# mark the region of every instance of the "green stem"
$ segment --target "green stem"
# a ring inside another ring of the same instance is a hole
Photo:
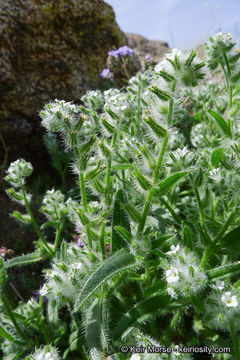
[[[240,360],[240,356],[239,347],[238,339],[236,333],[235,327],[233,322],[234,320],[230,322],[230,331],[233,344],[234,348],[235,358],[235,360]]]
[[[141,108],[141,84],[139,84],[138,89],[137,100],[138,104],[137,117],[137,127],[138,129],[140,124]]]
[[[178,310],[171,321],[170,325],[169,326],[169,327],[172,331],[176,325],[181,317],[183,310],[184,309],[179,309],[181,310]]]
[[[146,221],[146,220],[150,206],[154,193],[155,189],[153,187],[149,192],[145,202],[144,208],[141,220],[139,224],[137,233],[140,234],[141,234],[144,228]],[[166,135],[163,141],[162,147],[158,158],[156,166],[154,171],[153,178],[154,184],[157,182],[159,174],[159,171],[162,165],[163,159],[166,149],[168,141],[168,135]]]
[[[237,206],[232,212],[228,218],[226,222],[220,230],[219,232],[213,241],[213,243],[215,246],[222,237],[227,230],[230,225],[234,219],[236,215],[239,210]]]
[[[162,165],[163,159],[166,149],[168,142],[168,135],[166,135],[163,141],[162,147],[157,161],[156,166],[154,170],[154,174],[153,177],[154,185],[157,182],[159,174],[159,171]]]
[[[25,205],[27,209],[29,215],[31,219],[31,221],[36,232],[40,239],[42,244],[45,248],[48,254],[49,253],[52,257],[53,253],[53,252],[45,240],[39,229],[39,228],[36,222],[31,209],[29,203],[27,199],[26,193],[23,185],[21,181],[21,189],[23,194]]]
[[[5,309],[7,314],[11,320],[13,324],[14,325],[16,330],[23,340],[29,342],[29,337],[26,336],[23,332],[19,326],[15,317],[8,303],[8,302],[2,292],[0,295],[0,296]]]
[[[86,189],[85,191],[85,181],[84,177],[83,172],[80,172],[79,178],[80,180],[80,187],[82,199],[82,205],[84,209],[85,211],[87,207]]]
[[[171,125],[172,120],[173,106],[173,99],[170,99],[169,104],[168,118],[167,121],[168,125]]]
[[[178,224],[181,224],[181,220],[172,207],[166,200],[161,197],[160,196],[160,200],[168,210],[171,214]]]
[[[104,240],[105,229],[105,225],[104,222],[101,226],[100,239],[100,246],[102,254],[102,258],[103,260],[105,259],[105,255]]]
[[[204,225],[204,215],[203,208],[199,193],[197,187],[194,186],[194,189],[198,204],[199,209],[200,221],[201,227],[205,226]]]
[[[110,205],[111,201],[109,191],[110,180],[111,168],[111,158],[108,159],[107,169],[105,185],[105,201],[107,205]]]
[[[61,224],[58,223],[57,228],[55,239],[54,246],[54,254],[56,254],[60,238],[61,233],[64,225],[63,223]]]

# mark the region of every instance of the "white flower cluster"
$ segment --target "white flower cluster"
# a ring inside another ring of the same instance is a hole
[[[174,151],[170,154],[170,158],[168,162],[169,166],[171,166],[175,171],[179,171],[183,169],[186,170],[186,168],[190,166],[194,158],[194,154],[190,151],[189,150],[187,146],[186,146],[181,149],[179,148]]]
[[[171,297],[176,298],[181,294],[184,296],[189,296],[189,295],[197,292],[205,286],[207,282],[207,277],[203,270],[199,270],[199,263],[194,253],[181,248],[177,245],[176,247],[172,246],[170,251],[166,253],[169,257],[169,263],[166,269],[165,274],[166,280],[168,284],[167,291]]]
[[[27,177],[31,175],[33,170],[31,163],[27,162],[23,159],[18,159],[10,165],[7,171],[7,175],[4,179],[10,182],[12,186],[17,187],[24,183],[24,177]]]
[[[76,122],[76,114],[78,111],[78,107],[70,102],[66,102],[62,99],[61,101],[56,99],[55,102],[50,103],[46,105],[44,109],[40,112],[40,116],[42,120],[42,124],[48,131],[53,132],[59,132],[66,129],[70,128],[71,124]]]
[[[60,190],[55,191],[53,188],[52,190],[48,190],[43,199],[43,205],[41,209],[41,211],[45,213],[50,220],[55,221],[59,221],[67,211],[67,207],[64,201],[64,196],[61,192]]]
[[[69,244],[65,244],[65,249],[64,254],[54,261],[51,268],[45,271],[45,277],[46,281],[42,288],[38,291],[41,296],[46,296],[49,301],[55,300],[57,304],[62,305],[66,304],[68,301],[72,300],[78,290],[77,289],[80,280],[85,272],[86,267],[88,267],[88,262],[84,257],[82,249],[78,245],[73,243]]]
[[[97,111],[101,109],[104,103],[104,97],[101,91],[99,90],[94,90],[90,91],[87,91],[86,94],[81,97],[81,99],[86,107],[92,110],[93,110]]]
[[[41,296],[46,296],[50,300],[55,300],[59,304],[61,304],[71,300],[76,293],[76,285],[81,276],[83,272],[83,263],[79,261],[75,261],[71,264],[66,265],[64,262],[60,260],[53,264],[52,268],[46,272],[46,279],[47,281],[40,290],[39,292]]]
[[[193,86],[197,85],[198,81],[204,77],[203,68],[204,64],[199,58],[194,51],[190,52],[186,50],[181,51],[177,49],[173,49],[171,53],[165,55],[165,57],[160,63],[156,65],[155,70],[156,74],[162,72],[166,73],[166,80],[168,75],[173,78],[172,80],[177,79],[181,81],[184,86]],[[171,81],[170,78],[166,81]],[[164,74],[161,75],[164,76]]]
[[[60,360],[57,349],[55,347],[48,345],[46,346],[45,346],[35,350],[36,351],[25,359],[27,360]]]
[[[206,302],[206,307],[205,305],[206,313],[205,318],[206,322],[208,322],[211,327],[218,329],[225,329],[225,330],[229,329],[229,324],[231,320],[237,320],[238,315],[240,311],[239,295],[234,287],[228,286],[223,281],[217,280],[215,284],[212,286],[213,290],[211,294],[207,297]]]
[[[231,50],[235,44],[230,33],[222,34],[224,33],[220,32],[209,38],[208,42],[205,45],[205,51],[206,57],[208,61],[209,66],[211,69],[215,69],[218,65],[219,61],[223,59],[223,53],[225,53]]]

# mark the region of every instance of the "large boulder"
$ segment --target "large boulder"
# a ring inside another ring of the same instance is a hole
[[[159,40],[150,40],[140,35],[130,33],[126,33],[127,40],[128,46],[132,48],[137,55],[143,67],[147,56],[150,56],[152,61],[156,63],[160,61],[163,57],[164,54],[170,52],[169,46],[167,42]]]
[[[100,83],[99,73],[105,67],[108,51],[113,47],[117,47],[125,44],[126,40],[115,21],[115,17],[112,7],[101,0],[0,0],[0,131],[6,146],[9,147],[9,159],[13,160],[18,156],[27,156],[32,152],[39,157],[43,154],[38,114],[44,104],[56,98],[68,101],[78,100],[85,91],[91,89],[99,87]],[[0,161],[3,161],[2,140],[0,146]]]

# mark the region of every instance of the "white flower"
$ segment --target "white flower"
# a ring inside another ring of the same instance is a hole
[[[179,279],[179,273],[178,269],[177,269],[173,267],[170,268],[170,269],[166,271],[166,279],[168,283],[174,283],[178,281]]]
[[[166,253],[170,255],[172,254],[176,254],[179,250],[180,248],[178,244],[176,247],[173,245],[169,248],[172,249]]]
[[[238,306],[238,302],[236,296],[231,294],[231,292],[225,292],[223,296],[221,298],[222,302],[228,307],[236,307]]]
[[[175,356],[180,356],[181,354],[179,351],[179,346],[177,345],[176,344],[173,348],[173,352]]]
[[[133,354],[130,359],[131,360],[140,360],[141,359],[139,354]]]
[[[224,282],[224,281],[217,280],[216,283],[217,284],[212,286],[214,289],[222,291],[223,290],[225,285]]]
[[[45,284],[40,290],[39,293],[41,296],[46,296],[48,292],[47,287]]]
[[[72,268],[78,270],[80,270],[82,267],[82,263],[78,262],[74,262],[72,265]]]
[[[168,293],[171,297],[176,299],[177,297],[177,295],[175,291],[172,287],[167,287],[167,291]]]

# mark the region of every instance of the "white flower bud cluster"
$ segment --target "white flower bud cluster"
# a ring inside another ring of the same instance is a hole
[[[219,329],[229,330],[228,326],[231,320],[237,320],[237,316],[240,311],[240,297],[235,288],[224,283],[224,281],[217,280],[212,286],[213,290],[211,294],[207,297],[205,309],[206,309],[205,319],[212,328]],[[239,324],[239,321],[236,321],[236,324]],[[237,325],[238,329],[240,328],[240,325]]]
[[[72,300],[78,290],[76,286],[79,282],[85,272],[85,269],[87,265],[84,259],[84,255],[80,247],[74,244],[68,244],[66,250],[66,258],[64,259],[55,260],[51,268],[52,269],[45,270],[45,277],[46,281],[42,288],[38,291],[41,296],[46,296],[48,300],[55,300],[58,305],[63,305],[68,301]]]
[[[11,164],[9,167],[7,171],[7,175],[4,179],[10,182],[12,186],[16,187],[20,187],[24,182],[24,177],[27,177],[31,175],[33,170],[31,163],[27,162],[23,159],[18,159],[18,160],[12,163]]]
[[[156,73],[160,73],[162,71],[176,79],[179,79],[184,86],[195,86],[204,75],[202,63],[200,59],[196,55],[196,53],[185,50],[181,51],[177,49],[173,49],[171,53],[165,55],[165,57],[160,63],[156,65],[155,70]]]
[[[104,97],[101,91],[100,90],[96,90],[94,91],[87,91],[85,95],[81,97],[81,99],[86,107],[92,110],[98,111],[99,109],[100,111],[104,103]]]
[[[50,345],[48,345],[37,349],[36,349],[34,353],[26,358],[26,360],[60,360],[57,349],[54,347]]]
[[[194,158],[194,154],[190,151],[189,150],[187,146],[186,146],[181,149],[179,148],[171,153],[170,155],[170,159],[168,161],[168,165],[172,167],[175,171],[186,170],[186,168],[190,166]]]
[[[222,34],[224,33],[220,32],[209,38],[208,42],[205,45],[205,52],[208,63],[210,69],[215,69],[223,58],[223,54],[230,51],[233,47],[235,44],[230,33]]]
[[[27,303],[24,303],[20,302],[18,306],[15,310],[17,313],[27,318],[32,318],[37,319],[37,315],[38,315],[41,309],[41,307],[38,302],[33,299],[35,298],[30,298]]]
[[[42,120],[42,126],[44,126],[48,131],[53,132],[59,132],[68,128],[70,128],[71,124],[76,122],[76,114],[78,111],[78,107],[70,102],[66,102],[62,99],[61,101],[56,99],[55,102],[50,103],[46,105],[45,106],[44,110],[40,112],[40,116]]]
[[[41,209],[41,211],[45,213],[50,220],[54,221],[58,221],[62,218],[64,214],[66,214],[68,210],[66,205],[64,201],[64,196],[61,192],[60,190],[55,191],[53,188],[52,190],[48,190],[43,199],[43,205]]]
[[[166,253],[169,257],[168,265],[166,268],[165,275],[168,286],[167,291],[170,296],[176,299],[180,294],[184,296],[188,296],[192,294],[196,293],[201,289],[206,286],[207,281],[207,277],[203,270],[199,270],[199,264],[198,260],[193,252],[187,251],[186,249],[182,249],[178,246],[172,246],[170,251]]]

